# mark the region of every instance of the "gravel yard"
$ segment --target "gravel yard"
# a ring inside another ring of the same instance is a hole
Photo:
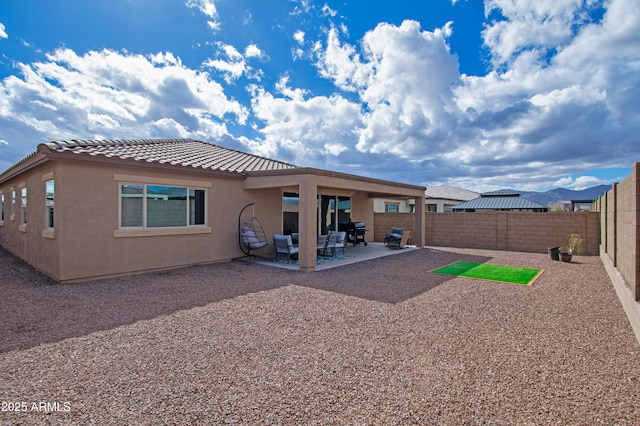
[[[577,256],[572,263],[553,262],[544,254],[445,248],[428,248],[313,273],[297,272],[241,261],[76,284],[57,285],[0,249],[0,384],[0,424],[323,424],[478,424],[517,425],[521,424],[640,425],[640,347],[598,257]],[[530,287],[437,275],[429,270],[460,260],[545,269],[540,278]]]

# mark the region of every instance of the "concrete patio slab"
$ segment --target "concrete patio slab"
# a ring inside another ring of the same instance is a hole
[[[345,253],[343,256],[342,251],[338,251],[338,259],[334,260],[330,258],[325,262],[319,256],[320,262],[316,267],[316,271],[325,270],[383,257],[406,253],[419,248],[415,246],[407,246],[401,249],[391,248],[382,243],[370,242],[366,246],[362,244],[354,245],[350,245],[345,249]],[[291,270],[299,270],[297,263],[289,263],[262,258],[254,258],[249,259],[257,263],[269,266]]]

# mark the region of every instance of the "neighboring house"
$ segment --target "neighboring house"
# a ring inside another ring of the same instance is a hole
[[[415,211],[415,199],[384,199],[380,198],[374,200],[373,208],[375,213],[410,213]]]
[[[548,203],[548,210],[551,211],[571,211],[572,207],[571,201],[567,201],[559,200],[560,201],[556,201]]]
[[[441,213],[447,211],[451,211],[453,206],[455,206],[463,202],[477,198],[480,194],[476,192],[456,187],[445,185],[440,186],[427,186],[425,195],[426,211]]]
[[[499,211],[523,211],[546,212],[548,207],[534,201],[521,197],[519,192],[507,190],[499,191],[484,193],[478,198],[462,203],[452,207],[453,212]]]
[[[479,197],[479,193],[451,186],[444,185],[440,186],[426,186],[425,197],[426,210],[432,212],[439,212],[450,211],[451,207],[463,202]],[[415,211],[415,199],[376,199],[374,202],[374,212],[379,213],[402,213]]]
[[[228,260],[244,255],[239,246],[238,215],[246,204],[254,203],[253,214],[260,219],[269,239],[269,245],[257,254],[269,255],[273,253],[273,233],[298,232],[300,239],[299,266],[301,270],[314,271],[316,263],[316,238],[320,230],[335,229],[345,221],[361,221],[373,228],[373,199],[380,196],[414,198],[424,204],[424,187],[404,184],[294,165],[191,139],[160,139],[151,140],[63,141],[37,145],[37,150],[0,175],[0,245],[57,281],[70,282]],[[416,244],[422,244],[425,238],[422,231],[413,237]],[[422,214],[417,214],[416,229],[423,229]]]

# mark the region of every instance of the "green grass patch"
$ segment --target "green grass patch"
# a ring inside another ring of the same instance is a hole
[[[457,262],[431,271],[438,274],[457,276],[502,282],[523,285],[531,285],[542,272],[540,269],[524,268],[473,262]]]

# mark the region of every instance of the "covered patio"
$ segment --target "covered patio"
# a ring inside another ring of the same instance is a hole
[[[285,170],[249,172],[242,186],[246,190],[257,190],[280,189],[284,193],[296,194],[298,199],[297,225],[299,238],[298,269],[305,271],[314,271],[318,269],[316,248],[318,235],[322,233],[321,222],[318,211],[319,197],[326,195],[348,197],[350,201],[349,220],[358,221],[373,226],[373,198],[405,198],[415,200],[415,218],[413,242],[418,248],[424,244],[424,204],[425,191],[424,187],[311,168],[297,168]]]

